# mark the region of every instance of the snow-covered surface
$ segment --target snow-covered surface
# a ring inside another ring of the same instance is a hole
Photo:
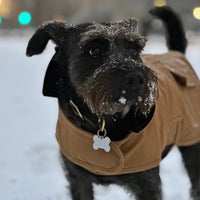
[[[28,41],[28,37],[0,37],[0,89],[1,93],[0,104],[0,126],[1,130],[0,137],[0,199],[5,200],[70,200],[69,192],[66,187],[68,184],[64,177],[59,161],[58,154],[58,147],[54,135],[57,116],[57,99],[43,97],[41,92],[45,71],[48,63],[53,53],[53,45],[49,44],[47,50],[41,55],[30,58],[26,58],[25,53],[26,45]],[[181,159],[178,150],[175,148],[165,160],[161,164],[161,175],[163,184],[164,200],[189,200],[189,189],[190,185],[184,169],[181,163]],[[123,189],[113,185],[106,187],[94,185],[96,200],[109,200],[113,199],[124,200],[132,199]],[[187,55],[192,63],[200,75],[200,56],[199,47],[200,41],[193,39],[188,48]],[[144,52],[153,53],[160,53],[166,51],[165,42],[157,36],[152,36]]]

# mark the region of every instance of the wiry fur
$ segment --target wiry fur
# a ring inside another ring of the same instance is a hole
[[[99,24],[97,23],[91,23],[76,25],[67,25],[63,22],[52,22],[45,24],[39,28],[30,40],[27,49],[27,55],[30,56],[41,53],[44,49],[49,39],[53,40],[56,44],[56,52],[50,63],[46,73],[43,89],[44,95],[58,97],[60,106],[66,117],[70,119],[76,126],[95,134],[99,128],[98,118],[103,117],[106,122],[106,129],[111,140],[120,140],[126,137],[126,135],[132,131],[137,132],[141,131],[150,121],[155,111],[155,104],[158,93],[157,88],[157,77],[148,67],[143,64],[140,55],[146,41],[144,37],[138,34],[137,29],[137,23],[135,19],[125,20],[126,21]],[[115,183],[124,187],[139,200],[158,200],[162,199],[161,188],[161,183],[159,175],[159,167],[142,172],[124,175],[114,176],[100,176],[93,174],[74,164],[61,154],[63,166],[70,184],[70,188],[73,200],[93,200],[94,198],[92,183],[105,184]],[[178,50],[184,53],[186,46],[186,41],[183,27],[178,17],[171,9],[165,7],[163,8],[156,8],[151,12],[160,18],[167,25],[168,33],[168,43],[171,50]],[[200,200],[200,143],[192,146],[180,148],[192,185],[191,193],[195,200]],[[70,105],[70,99],[78,106],[80,112],[84,114],[84,121],[79,117]],[[167,153],[171,147],[170,145],[163,153],[163,158]],[[95,53],[99,53],[98,47],[103,53],[95,57]],[[122,97],[125,101],[121,101]],[[176,42],[177,37],[179,42]]]
[[[123,57],[118,59],[110,57],[110,62],[104,64],[94,72],[92,76],[88,78],[86,82],[79,88],[79,93],[87,103],[90,108],[92,112],[100,116],[102,112],[107,115],[115,115],[116,113],[120,113],[124,116],[129,112],[132,105],[136,105],[134,109],[136,114],[139,112],[145,115],[148,115],[155,103],[156,98],[157,86],[157,80],[155,74],[147,67],[141,63],[128,58],[125,64]],[[139,93],[131,88],[131,92],[124,86],[124,82],[120,83],[118,79],[119,75],[126,77],[128,73],[133,73],[133,72],[139,76],[145,73],[145,78],[141,79],[145,82],[145,88],[139,91]],[[124,104],[121,103],[119,99],[123,97],[126,101],[126,108],[124,108]],[[136,98],[132,97],[133,94]],[[137,92],[139,94],[136,96]],[[112,91],[116,91],[116,93]]]

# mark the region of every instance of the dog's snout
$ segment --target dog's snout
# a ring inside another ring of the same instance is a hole
[[[126,82],[128,85],[132,87],[137,88],[139,87],[140,88],[144,85],[144,81],[145,82],[143,77],[139,74],[135,73],[130,73],[126,75]]]

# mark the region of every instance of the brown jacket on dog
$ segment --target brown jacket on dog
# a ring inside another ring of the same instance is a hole
[[[138,172],[150,169],[159,165],[162,153],[166,146],[170,144],[174,144],[180,146],[185,146],[194,144],[200,141],[200,82],[197,76],[194,72],[191,65],[186,59],[183,54],[176,52],[168,52],[170,53],[159,55],[146,55],[142,56],[143,62],[157,74],[158,82],[159,96],[156,103],[156,109],[153,117],[149,124],[138,134],[131,133],[124,139],[120,141],[111,141],[110,145],[111,149],[108,153],[103,150],[93,150],[93,134],[87,132],[77,127],[68,120],[60,110],[57,124],[56,135],[61,151],[69,160],[78,165],[93,173],[101,175],[117,175]]]

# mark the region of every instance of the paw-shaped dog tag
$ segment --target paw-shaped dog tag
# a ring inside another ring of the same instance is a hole
[[[109,137],[104,137],[96,135],[93,136],[93,142],[94,140],[93,146],[94,150],[102,149],[106,152],[109,152],[110,150],[110,145],[109,145],[111,141]]]

